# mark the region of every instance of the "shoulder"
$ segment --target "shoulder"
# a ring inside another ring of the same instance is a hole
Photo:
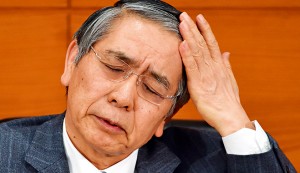
[[[23,135],[21,136],[25,135],[26,136],[30,134],[35,131],[38,127],[46,122],[50,121],[50,120],[55,118],[59,115],[50,115],[46,116],[40,116],[28,118],[20,118],[12,120],[7,121],[0,123],[0,129],[1,133],[0,135],[6,136],[9,135],[18,135],[16,136]]]
[[[32,167],[28,166],[26,159],[26,154],[31,148],[35,148],[39,147],[43,148],[45,144],[39,142],[46,137],[48,141],[55,137],[52,133],[54,131],[61,131],[61,128],[57,128],[62,125],[64,114],[60,115],[43,116],[28,118],[22,118],[4,122],[0,123],[0,146],[1,144],[0,153],[0,172],[10,172],[13,170],[24,170],[26,173],[25,169],[31,172]],[[40,151],[38,150],[34,150],[35,152]]]
[[[52,122],[50,121],[60,116],[56,115],[51,115],[49,116],[41,116],[29,118],[22,118],[8,121],[0,123],[0,137],[1,147],[0,152],[2,156],[8,154],[12,154],[8,152],[14,152],[10,149],[19,150],[15,152],[18,152],[22,151],[24,152],[29,146],[36,132],[39,128],[41,126],[46,123]],[[64,115],[59,115],[62,116]]]

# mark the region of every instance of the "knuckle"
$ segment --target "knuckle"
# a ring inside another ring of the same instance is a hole
[[[197,26],[193,24],[191,27],[190,25],[190,27],[192,31],[196,31],[199,32],[199,31]]]
[[[187,70],[192,71],[198,69],[198,66],[196,62],[192,60],[186,61],[189,62],[185,64],[186,71]]]
[[[226,68],[229,70],[232,70],[231,66],[228,64],[226,64]]]
[[[186,70],[193,71],[197,69],[198,68],[196,63],[194,63],[190,64],[190,65],[186,67]]]
[[[203,26],[204,30],[211,30],[211,28],[209,24],[207,23],[206,22]]]
[[[214,39],[210,39],[208,42],[208,45],[211,47],[218,47],[218,45],[219,45],[217,40],[213,38]]]
[[[204,48],[206,45],[206,43],[204,39],[199,40],[197,42],[197,46],[201,48]]]
[[[202,57],[202,53],[200,49],[196,49],[198,50],[194,50],[192,53],[192,56],[195,57]]]

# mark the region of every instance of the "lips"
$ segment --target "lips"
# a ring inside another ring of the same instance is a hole
[[[117,133],[122,132],[124,132],[125,131],[121,125],[120,124],[109,119],[96,116],[100,124],[107,130],[111,132]]]

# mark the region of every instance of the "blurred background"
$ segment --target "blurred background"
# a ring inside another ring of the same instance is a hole
[[[278,143],[297,169],[300,170],[300,73],[300,0],[254,0],[250,1],[242,0],[229,0],[225,1],[219,0],[166,0],[170,3],[181,10],[186,11],[194,17],[200,13],[204,15],[210,23],[222,50],[231,52],[231,63],[240,88],[241,102],[252,120],[257,119],[265,130],[277,139]],[[52,114],[64,112],[66,103],[65,90],[60,83],[60,77],[63,71],[66,50],[73,34],[87,17],[95,10],[104,6],[112,5],[114,1],[101,0],[0,0],[0,115],[0,119]],[[191,101],[174,118],[179,119],[200,120],[202,115],[198,115]]]

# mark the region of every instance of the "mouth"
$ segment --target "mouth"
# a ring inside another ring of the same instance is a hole
[[[109,119],[105,118],[102,118],[97,116],[95,117],[99,120],[98,121],[105,130],[111,133],[117,134],[120,133],[124,133],[125,131],[120,124]]]

